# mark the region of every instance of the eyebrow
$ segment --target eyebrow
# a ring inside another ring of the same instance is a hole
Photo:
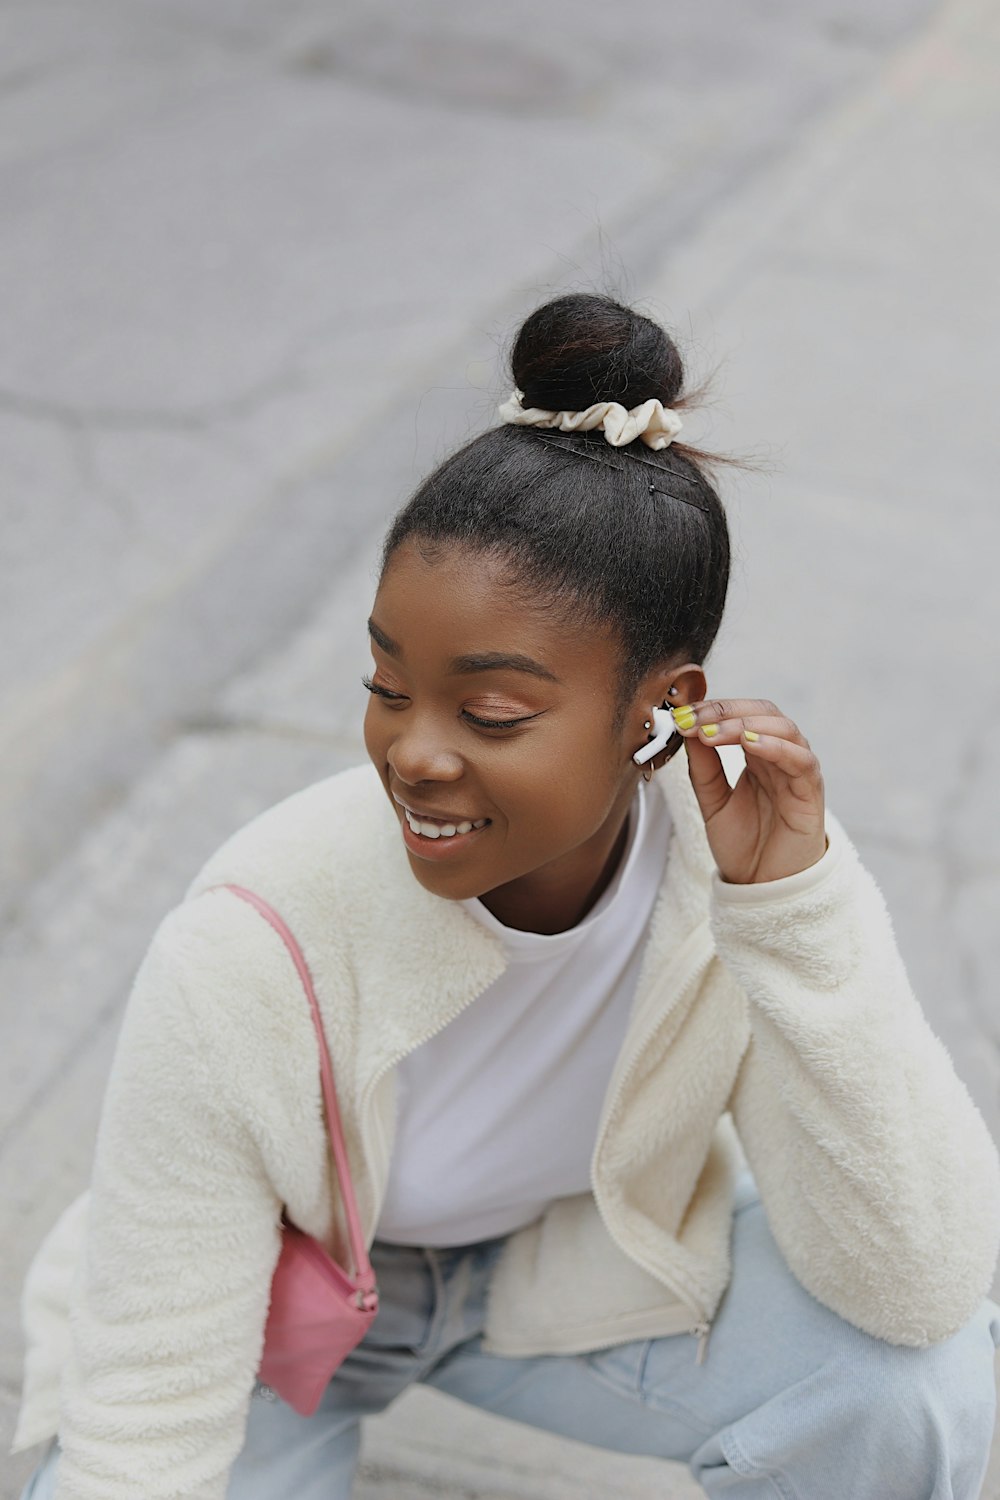
[[[379,628],[372,618],[368,619],[367,626],[369,635],[378,646],[389,655],[401,659],[403,655],[401,646]]]
[[[559,685],[561,680],[544,665],[527,655],[520,653],[487,652],[457,656],[448,663],[448,671],[454,675],[475,675],[493,670],[522,672]],[[368,620],[368,631],[373,641],[389,655],[401,660],[404,654],[400,645],[383,631],[373,620]]]
[[[449,663],[450,672],[457,675],[473,675],[493,670],[511,670],[529,674],[550,682],[559,683],[560,679],[546,667],[529,656],[518,653],[511,654],[495,652],[458,656]]]

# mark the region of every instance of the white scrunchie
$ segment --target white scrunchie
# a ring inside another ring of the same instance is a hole
[[[659,400],[652,399],[629,411],[617,402],[600,402],[580,412],[563,411],[557,412],[536,408],[525,409],[522,405],[523,393],[516,389],[498,409],[501,420],[505,423],[546,428],[557,428],[566,432],[588,431],[601,429],[607,442],[616,447],[624,446],[639,438],[651,449],[658,450],[668,447],[683,427],[675,410],[663,406]]]

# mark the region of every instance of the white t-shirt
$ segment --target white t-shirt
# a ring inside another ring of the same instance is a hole
[[[376,1231],[382,1241],[443,1247],[466,1244],[506,1234],[536,1219],[553,1199],[587,1190],[601,1107],[627,1025],[649,923],[665,867],[671,827],[665,800],[641,783],[631,811],[627,848],[614,878],[584,921],[566,932],[546,935],[506,928],[476,898],[462,903],[474,918],[502,938],[510,960],[505,973],[443,1030],[409,1055],[399,1064],[397,1131],[386,1196]]]

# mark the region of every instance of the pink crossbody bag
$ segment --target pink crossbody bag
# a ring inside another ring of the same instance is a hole
[[[268,921],[287,947],[305,989],[318,1042],[321,1085],[327,1126],[349,1235],[354,1272],[350,1275],[335,1262],[319,1241],[301,1231],[283,1216],[281,1250],[273,1281],[258,1378],[303,1416],[313,1415],[332,1376],[349,1353],[361,1342],[378,1311],[378,1290],[362,1234],[334,1085],[333,1071],[310,972],[301,949],[283,919],[260,897],[239,885],[222,886],[250,904]]]

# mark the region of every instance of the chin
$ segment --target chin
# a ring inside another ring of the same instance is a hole
[[[432,866],[408,853],[408,860],[412,873],[419,884],[430,893],[447,900],[460,901],[479,897],[492,887],[488,884],[471,880],[457,871],[447,872]]]

